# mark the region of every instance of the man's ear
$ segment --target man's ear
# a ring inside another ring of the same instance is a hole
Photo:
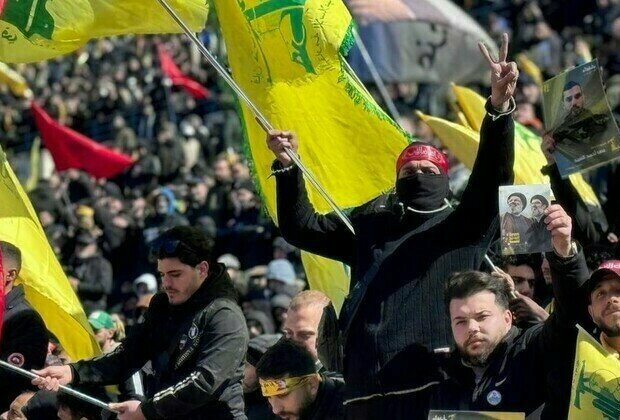
[[[18,275],[17,270],[15,269],[9,269],[7,273],[7,276],[5,276],[5,281],[8,282],[13,282],[17,279]]]
[[[205,278],[208,277],[209,273],[210,266],[208,262],[206,261],[202,261],[202,262],[198,264],[197,268],[200,276]]]
[[[311,393],[312,395],[316,395],[318,392],[319,385],[321,380],[319,375],[317,374],[312,377],[311,377],[309,382]]]
[[[510,329],[512,327],[513,323],[513,316],[512,312],[508,309],[507,308],[504,312],[504,320]]]

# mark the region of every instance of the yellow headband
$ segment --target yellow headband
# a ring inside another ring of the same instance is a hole
[[[288,378],[267,380],[259,379],[259,380],[263,397],[270,397],[284,394],[292,391],[308,383],[311,377],[317,376],[314,372],[313,374],[306,375],[298,377],[292,377]]]

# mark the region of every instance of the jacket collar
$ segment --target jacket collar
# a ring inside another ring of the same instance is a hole
[[[321,419],[325,418],[327,412],[330,408],[331,404],[333,398],[337,397],[338,393],[335,382],[330,378],[321,375],[316,397],[314,401],[302,416],[302,419],[306,420]]]
[[[20,301],[24,299],[25,295],[23,285],[20,284],[13,287],[13,288],[6,296],[5,306],[6,310],[11,309]]]
[[[500,361],[504,360],[504,357],[511,345],[518,336],[520,332],[519,328],[513,325],[504,337],[493,351],[489,357],[487,363],[485,367],[482,368],[487,368],[490,366],[495,365]],[[463,362],[464,365],[469,366],[464,360]]]

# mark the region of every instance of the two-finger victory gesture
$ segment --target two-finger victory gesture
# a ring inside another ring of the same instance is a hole
[[[482,54],[488,63],[491,73],[491,86],[492,90],[491,97],[491,103],[494,109],[501,111],[506,111],[509,107],[509,100],[514,95],[519,74],[516,62],[507,62],[509,40],[507,34],[503,34],[502,44],[500,48],[498,60],[494,60],[491,56],[487,48],[483,43],[479,43],[479,47]]]

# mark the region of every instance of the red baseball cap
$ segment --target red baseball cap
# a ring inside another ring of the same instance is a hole
[[[607,274],[611,274],[616,276],[616,277],[620,278],[620,260],[608,260],[601,263],[599,267],[592,273],[587,285],[589,292],[592,292],[594,289]]]
[[[402,166],[411,161],[428,160],[434,164],[444,173],[448,173],[449,165],[447,156],[435,147],[429,144],[421,142],[414,142],[403,150],[398,158],[396,167],[397,175],[402,167]]]

